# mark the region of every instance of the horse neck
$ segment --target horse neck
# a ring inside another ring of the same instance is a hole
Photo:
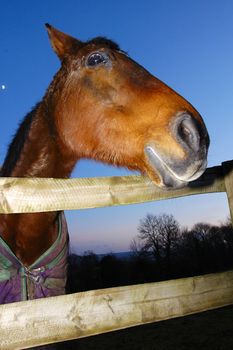
[[[72,170],[75,164],[75,160],[66,150],[64,146],[60,143],[55,131],[50,126],[48,120],[52,119],[52,115],[45,115],[43,104],[36,109],[32,120],[28,134],[18,158],[10,174],[4,174],[4,164],[2,176],[25,177],[53,177],[64,178],[69,177]],[[57,236],[57,212],[51,212],[49,213],[23,214],[7,215],[0,215],[0,229],[1,235],[21,261],[26,265],[33,263],[44,251],[48,249],[55,240]]]
[[[43,104],[37,108],[33,117],[27,139],[25,141],[21,151],[10,174],[7,176],[18,177],[57,177],[64,178],[69,177],[75,163],[74,159],[59,139],[56,131],[51,127],[53,116],[47,116]]]

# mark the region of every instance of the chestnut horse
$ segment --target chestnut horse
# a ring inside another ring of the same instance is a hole
[[[177,189],[199,177],[205,171],[209,139],[205,125],[199,113],[182,97],[135,62],[112,41],[102,37],[83,42],[59,31],[47,24],[48,32],[52,46],[61,61],[61,67],[47,90],[43,99],[26,117],[20,126],[8,150],[0,175],[6,177],[44,177],[65,178],[69,177],[77,161],[83,157],[139,171],[149,176],[156,185],[165,189]],[[34,274],[40,267],[29,269],[56,244],[60,224],[60,231],[66,230],[64,218],[56,212],[45,213],[0,215],[0,229],[1,239],[9,253],[21,264],[20,268],[36,283],[40,283],[40,278]],[[28,292],[27,298],[41,297],[32,294]],[[61,290],[54,292],[48,295],[60,294]],[[7,302],[6,298],[1,302]]]

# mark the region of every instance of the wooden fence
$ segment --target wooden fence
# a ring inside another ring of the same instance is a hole
[[[0,349],[25,349],[30,347],[84,337],[143,324],[185,315],[233,304],[233,271],[161,282],[105,289],[50,298],[3,305],[0,306]],[[116,178],[109,180],[104,179],[102,187],[101,182],[76,180],[66,180],[66,186],[63,181],[62,190],[55,193],[54,197],[50,192],[48,204],[39,207],[40,211],[47,210],[54,210],[59,207],[58,196],[66,209],[93,207],[89,194],[82,204],[75,203],[75,196],[79,198],[82,193],[79,186],[83,187],[84,197],[90,187],[94,193],[95,206],[118,205],[169,198],[202,193],[223,192],[227,193],[231,216],[233,220],[233,162],[223,162],[221,166],[207,169],[201,179],[194,182],[188,188],[171,192],[162,192],[155,188],[147,181],[141,177]],[[0,179],[0,212],[24,212],[28,207],[30,212],[37,211],[36,204],[29,203],[36,191],[28,190],[28,194],[23,191],[24,202],[20,208],[13,208],[12,199],[20,198],[22,191],[20,179]],[[37,180],[28,179],[29,189],[37,184]],[[53,180],[43,180],[43,194],[48,183],[53,184]],[[67,188],[72,187],[71,194],[72,199],[67,200]],[[58,183],[56,189],[62,184]]]

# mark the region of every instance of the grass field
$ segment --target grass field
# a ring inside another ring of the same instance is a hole
[[[73,350],[121,350],[173,350],[201,350],[205,349],[216,350],[233,350],[233,306],[184,317],[141,326],[101,335],[64,343],[62,349]]]

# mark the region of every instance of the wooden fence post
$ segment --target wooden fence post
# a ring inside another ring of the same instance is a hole
[[[227,195],[229,206],[232,224],[233,224],[233,161],[225,161],[227,162],[223,162],[222,165],[224,176],[225,187]]]

